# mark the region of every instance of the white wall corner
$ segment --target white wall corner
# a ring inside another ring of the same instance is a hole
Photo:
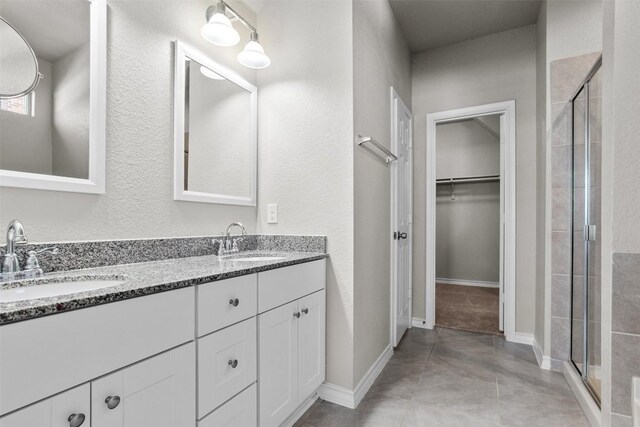
[[[551,370],[551,360],[548,356],[544,356],[544,353],[542,349],[535,338],[533,337],[532,347],[538,363],[541,369]]]
[[[528,345],[533,346],[534,340],[534,338],[533,334],[527,333],[515,332],[512,337],[513,338],[508,340],[508,341],[516,343]]]
[[[317,392],[320,398],[327,401],[352,409],[355,409],[364,397],[376,379],[393,355],[393,346],[389,344],[370,368],[353,391],[343,387],[328,383],[323,383],[319,388]]]
[[[418,318],[414,317],[412,319],[412,327],[427,329],[429,329],[426,325],[426,320],[422,318]]]

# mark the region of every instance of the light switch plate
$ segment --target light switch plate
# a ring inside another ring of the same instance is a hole
[[[267,204],[267,223],[270,224],[277,224],[278,222],[278,205],[276,204]]]
[[[633,416],[633,427],[640,427],[640,377],[633,377],[632,384],[632,394]]]

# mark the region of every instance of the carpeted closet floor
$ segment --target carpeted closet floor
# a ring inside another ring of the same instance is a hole
[[[499,288],[491,288],[442,284],[437,282],[436,287],[436,325],[442,327],[468,331],[499,335],[503,334],[499,330]]]

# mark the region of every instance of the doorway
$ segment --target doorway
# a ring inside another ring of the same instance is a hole
[[[392,233],[391,254],[392,258],[391,281],[391,330],[392,346],[397,346],[407,329],[411,327],[412,309],[412,193],[413,166],[412,151],[413,141],[412,137],[413,121],[412,113],[391,86],[391,147],[398,160],[392,164],[391,175],[391,223]]]
[[[509,341],[515,340],[515,100],[427,114],[427,200],[426,317],[425,327],[432,328],[438,324],[449,327],[499,334],[503,331]]]

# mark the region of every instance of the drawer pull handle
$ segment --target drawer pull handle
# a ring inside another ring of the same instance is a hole
[[[108,396],[105,400],[106,406],[107,404],[108,409],[114,409],[119,405],[120,401],[121,400],[119,396]]]
[[[237,359],[233,359],[228,361],[228,365],[232,367],[232,368],[236,368],[238,365],[238,361]]]
[[[69,426],[72,427],[79,427],[84,423],[85,419],[85,415],[82,413],[76,414],[74,413],[68,417]]]
[[[235,307],[237,307],[239,304],[239,299],[235,298],[237,299],[231,299],[229,300],[229,304]]]
[[[292,315],[296,318],[300,318],[301,315],[300,312],[296,312]]]
[[[304,314],[308,314],[309,311],[308,308],[304,308],[300,311]]]

